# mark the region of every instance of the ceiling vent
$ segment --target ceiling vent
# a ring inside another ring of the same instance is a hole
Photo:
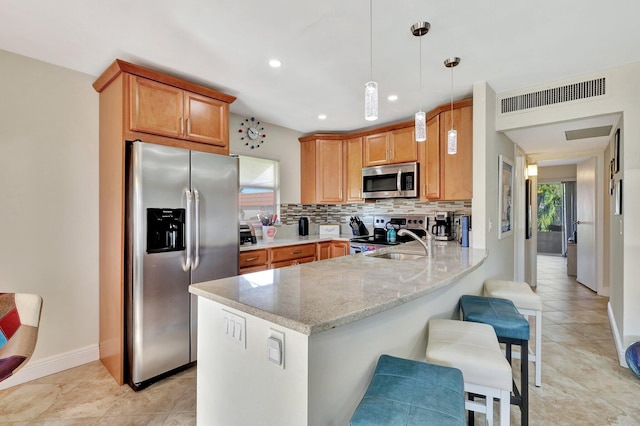
[[[606,95],[606,77],[591,79],[570,84],[520,94],[507,97],[500,99],[500,113],[505,114],[518,111],[525,111],[530,109],[568,102],[586,99]]]
[[[609,136],[613,127],[612,125],[603,126],[588,128],[572,130],[565,131],[565,136],[567,141],[584,139],[598,137],[602,137]]]

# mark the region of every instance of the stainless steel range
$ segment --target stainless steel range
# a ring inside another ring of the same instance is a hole
[[[388,241],[387,236],[387,231],[393,227],[396,231],[400,229],[407,229],[412,231],[419,236],[422,237],[427,234],[427,215],[376,215],[373,219],[374,232],[372,236],[358,237],[350,239],[351,254],[373,251],[385,247],[399,245],[414,240],[408,236],[396,236],[395,242]]]

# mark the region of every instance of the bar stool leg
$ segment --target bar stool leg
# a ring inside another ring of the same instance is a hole
[[[527,341],[522,341],[521,348],[521,391],[520,391],[522,400],[521,411],[521,426],[528,426],[529,414],[529,401],[528,378],[528,354],[529,354]],[[537,357],[539,353],[539,348],[536,347]],[[536,369],[538,365],[537,359],[536,357]]]

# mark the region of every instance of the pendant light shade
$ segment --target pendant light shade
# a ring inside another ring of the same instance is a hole
[[[451,129],[448,131],[447,148],[448,146],[447,153],[450,154],[457,154],[457,132],[455,129]]]
[[[426,142],[426,112],[420,111],[415,114],[415,138],[417,142]]]
[[[372,0],[370,0],[370,67],[371,77],[370,81],[365,84],[365,119],[368,121],[374,121],[378,119],[378,84],[373,79],[373,64],[372,19]]]
[[[426,114],[422,110],[422,58],[421,37],[429,32],[430,26],[429,22],[423,21],[412,25],[411,30],[413,35],[420,38],[419,51],[419,72],[420,90],[419,94],[420,100],[420,106],[419,110],[415,115],[415,140],[418,142],[425,142],[427,138],[426,131]]]
[[[365,84],[365,119],[369,121],[377,120],[378,116],[378,84],[374,81],[370,81]]]
[[[451,102],[450,125],[450,130],[448,131],[447,144],[447,154],[457,154],[457,131],[453,127],[453,68],[457,66],[460,62],[460,57],[453,57],[445,60],[444,63],[446,67],[451,69]]]

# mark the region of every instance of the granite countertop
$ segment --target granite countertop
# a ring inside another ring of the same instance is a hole
[[[270,248],[294,245],[308,243],[312,243],[324,241],[339,240],[349,241],[350,238],[353,238],[353,235],[346,234],[334,235],[324,235],[314,234],[316,235],[302,236],[295,236],[280,238],[276,237],[273,241],[266,241],[259,237],[257,239],[257,244],[244,244],[240,245],[240,251],[246,251],[266,248]]]
[[[435,257],[431,259],[425,257],[414,260],[392,260],[373,257],[369,254],[359,254],[264,271],[195,284],[189,288],[192,293],[307,335],[311,335],[367,317],[413,300],[450,284],[479,267],[486,258],[486,250],[462,248],[455,242],[435,242]],[[415,241],[379,251],[423,253],[422,247]]]

